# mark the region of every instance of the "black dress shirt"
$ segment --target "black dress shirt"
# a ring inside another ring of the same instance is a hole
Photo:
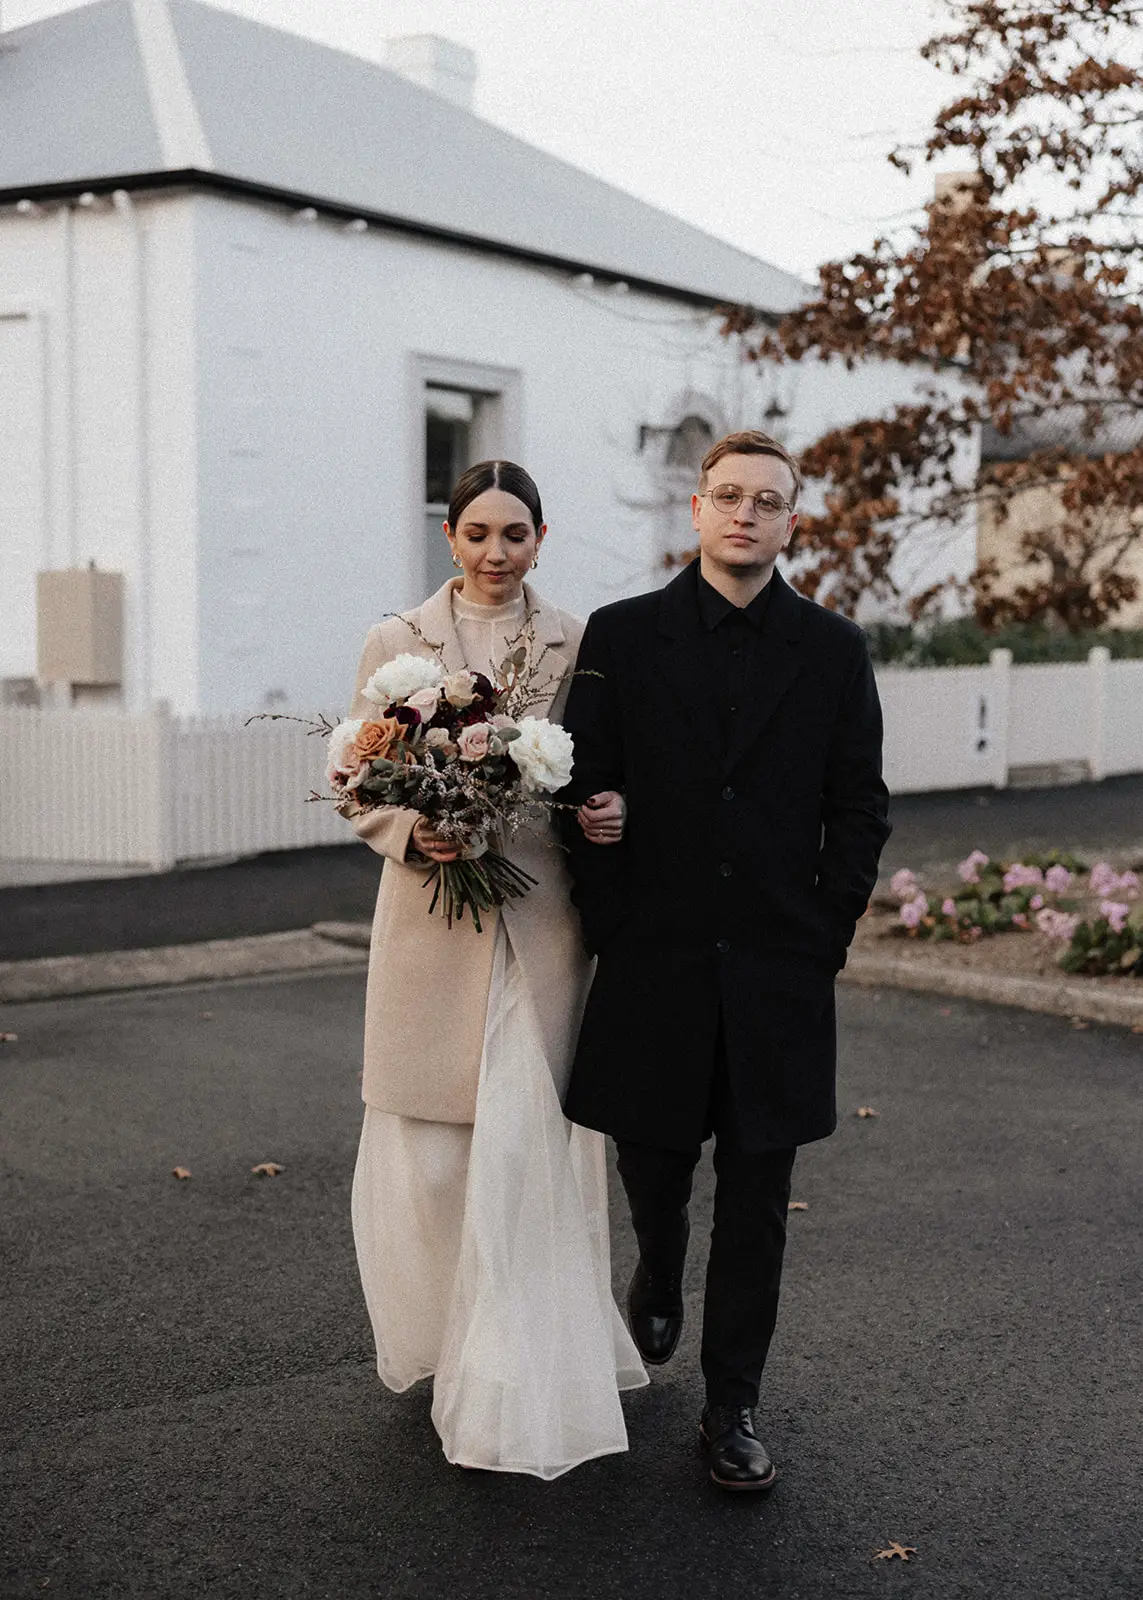
[[[770,581],[746,607],[736,606],[703,578],[698,574],[698,603],[700,616],[708,636],[708,647],[712,676],[717,687],[719,719],[724,743],[728,741],[734,722],[756,689],[758,644],[763,631],[771,593]]]

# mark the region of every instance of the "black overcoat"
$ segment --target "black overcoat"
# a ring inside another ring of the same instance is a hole
[[[797,595],[776,572],[758,647],[757,692],[730,736],[722,734],[707,631],[699,615],[697,562],[660,591],[608,605],[589,618],[563,720],[575,739],[575,767],[565,799],[577,802],[608,787],[626,793],[629,814],[621,845],[591,845],[573,823],[564,831],[586,947],[599,957],[564,1106],[571,1120],[626,1140],[685,1150],[704,1138],[720,1023],[741,1136],[751,1149],[779,1148],[824,1137],[836,1126],[834,978],[876,881],[878,855],[890,831],[881,765],[881,714],[865,637],[855,624]]]

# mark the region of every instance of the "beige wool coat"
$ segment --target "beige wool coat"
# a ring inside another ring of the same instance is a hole
[[[529,986],[556,1085],[562,1100],[592,969],[583,948],[563,853],[549,827],[542,836],[522,829],[506,847],[512,859],[539,881],[526,895],[482,917],[484,931],[477,934],[468,914],[450,929],[442,915],[428,912],[432,889],[423,887],[428,867],[405,862],[417,813],[403,808],[386,808],[352,818],[355,832],[385,859],[372,930],[366,1005],[362,1099],[373,1108],[414,1118],[461,1124],[473,1122],[498,916],[503,916],[513,953]],[[416,609],[373,626],[367,637],[357,675],[351,718],[377,714],[361,693],[373,671],[402,652],[440,658],[450,672],[464,668],[488,672],[490,662],[465,662],[453,620],[451,592],[462,581],[454,578]],[[525,584],[525,598],[533,619],[535,653],[547,649],[536,686],[549,685],[552,694],[529,712],[559,722],[585,623],[553,607]],[[420,630],[426,644],[407,626],[405,616]]]

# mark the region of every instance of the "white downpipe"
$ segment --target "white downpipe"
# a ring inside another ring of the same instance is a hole
[[[135,634],[138,651],[135,692],[125,698],[140,710],[150,706],[153,692],[152,675],[152,617],[151,459],[149,337],[145,239],[136,206],[127,190],[116,190],[112,198],[117,211],[127,224],[132,246],[133,321],[135,330],[136,396],[135,487],[138,625]]]
[[[63,509],[64,549],[67,566],[78,566],[78,531],[77,340],[75,249],[75,219],[71,203],[65,203],[60,210],[63,245],[63,402],[62,406],[64,465],[63,479],[65,504]]]

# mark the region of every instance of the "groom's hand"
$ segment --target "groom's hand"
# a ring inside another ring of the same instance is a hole
[[[626,814],[626,804],[622,795],[615,791],[608,790],[591,796],[578,810],[577,819],[587,839],[596,844],[616,844],[622,837]]]

